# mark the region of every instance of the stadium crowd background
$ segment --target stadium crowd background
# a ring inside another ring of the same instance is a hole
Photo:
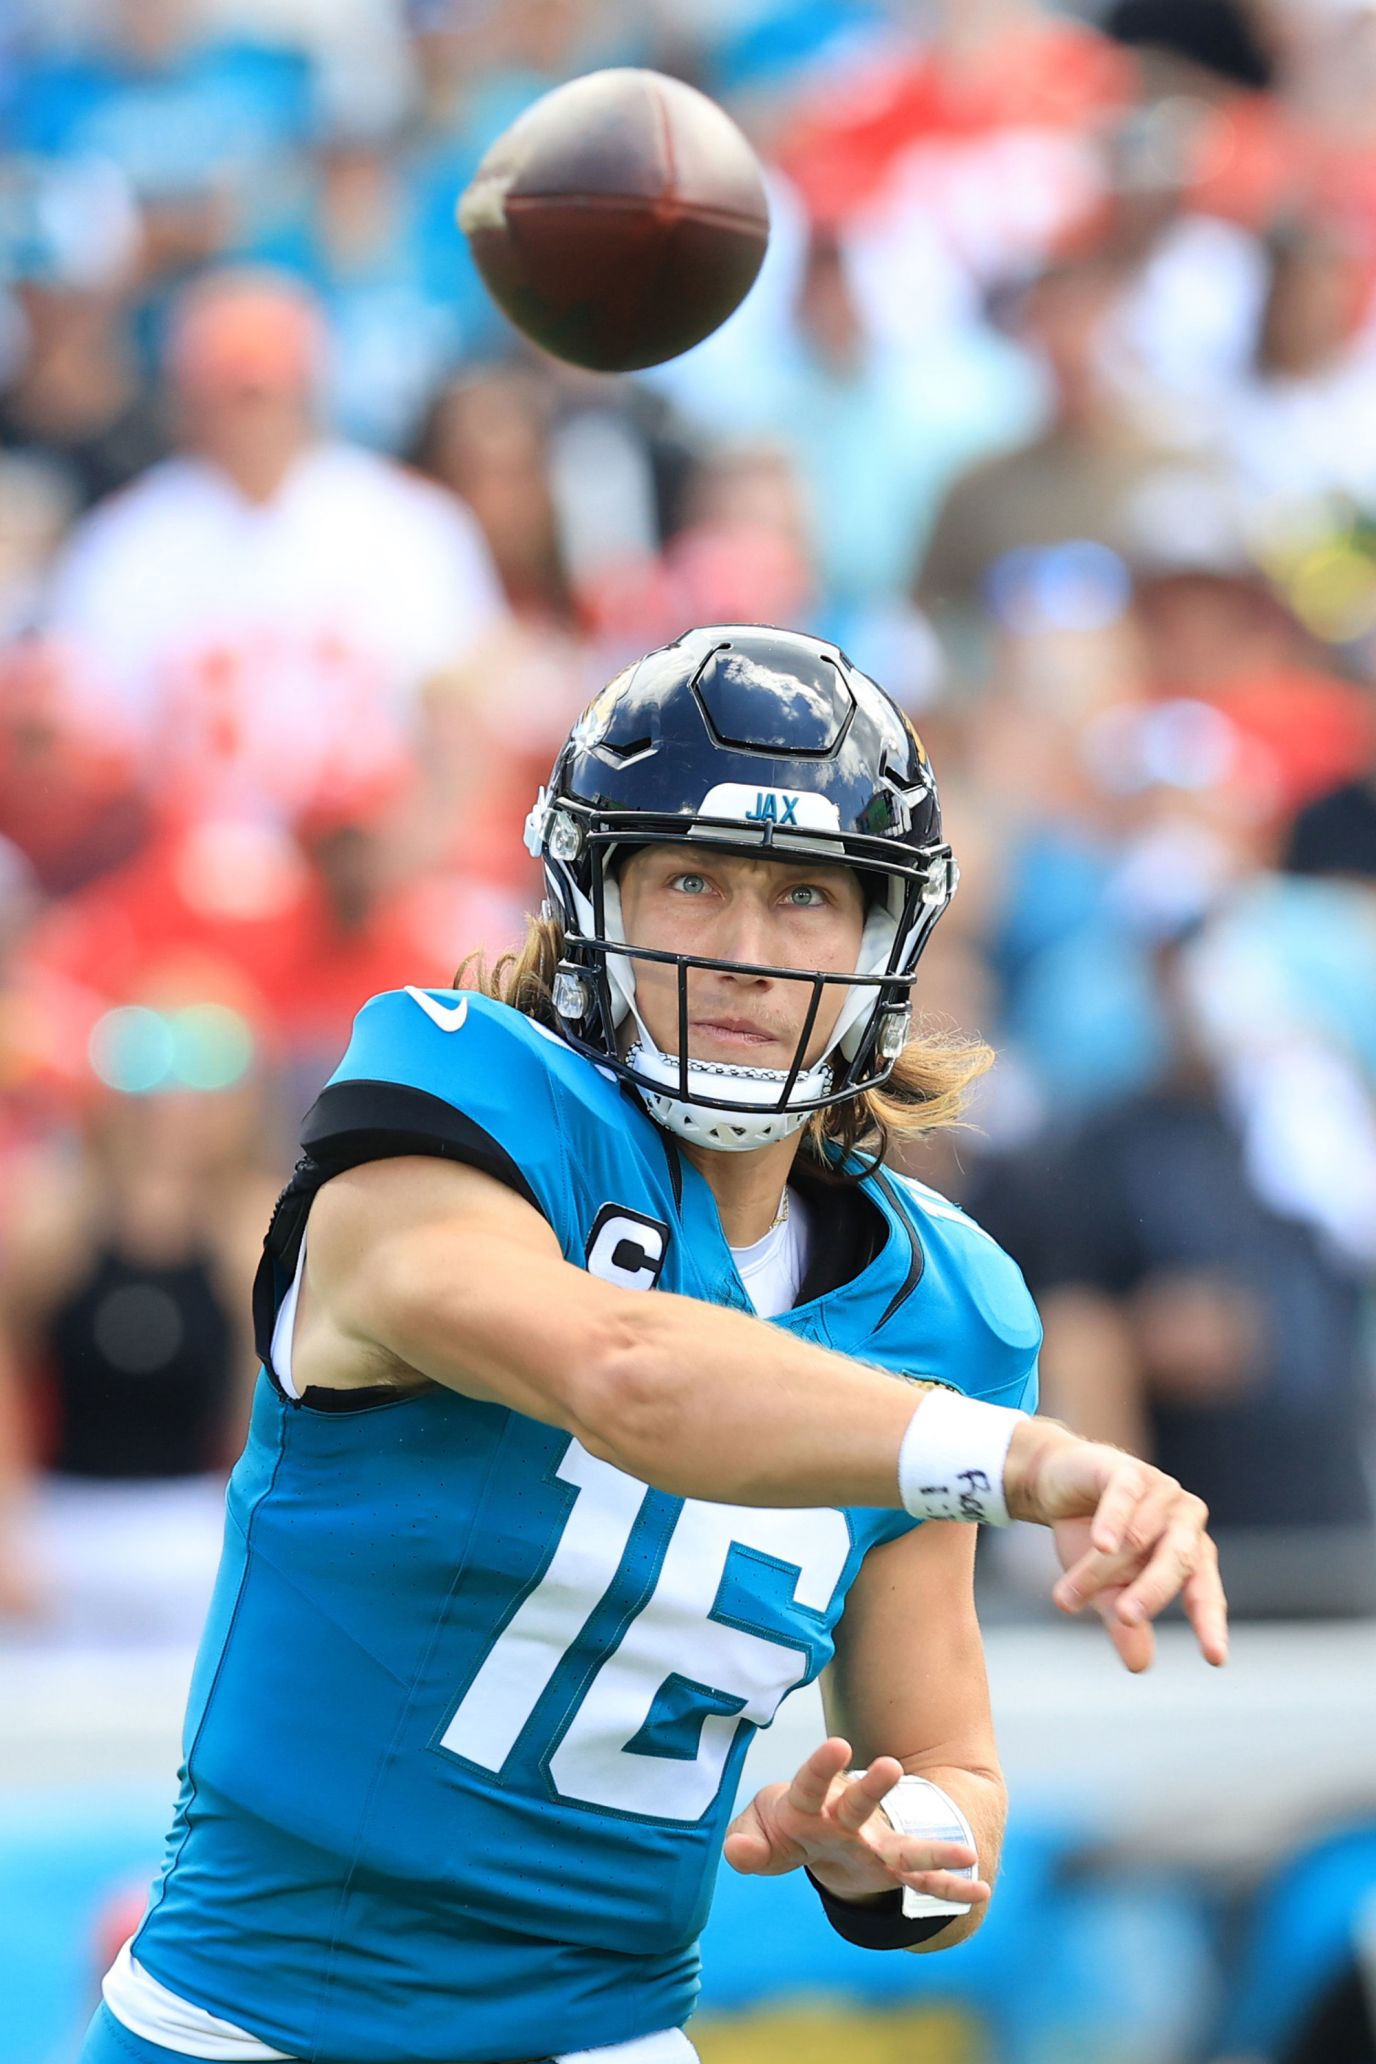
[[[1081,1429],[1151,1453],[1209,1499],[1240,1616],[1360,1626],[1376,1609],[1371,1452],[1376,1176],[1376,7],[1362,0],[1128,0],[1080,10],[998,0],[13,0],[0,14],[0,1663],[194,1640],[253,1373],[246,1284],[299,1121],[366,995],[400,983],[447,984],[467,950],[511,944],[537,891],[521,821],[571,717],[624,660],[699,621],[769,620],[830,634],[910,708],[931,750],[965,883],[924,964],[918,999],[1001,1049],[968,1131],[912,1163],[1013,1249],[1044,1305],[1044,1404]],[[675,71],[726,103],[768,164],[775,232],[763,274],[741,313],[695,353],[634,380],[586,376],[525,348],[486,299],[453,222],[453,202],[492,136],[549,84],[618,61]],[[988,1617],[1035,1618],[1047,1585],[1038,1543],[1006,1542],[988,1559]],[[1203,2018],[1142,2057],[1206,2055]],[[1313,1984],[1340,1966],[1337,1925]]]

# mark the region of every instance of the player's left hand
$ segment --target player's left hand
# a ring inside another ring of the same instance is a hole
[[[810,1754],[790,1783],[765,1786],[732,1823],[723,1848],[727,1862],[741,1874],[778,1875],[806,1866],[835,1898],[858,1903],[903,1887],[976,1907],[991,1897],[989,1884],[952,1875],[955,1870],[978,1862],[974,1849],[960,1843],[926,1841],[896,1833],[879,1803],[903,1775],[903,1765],[893,1757],[877,1757],[862,1775],[848,1776],[852,1748],[843,1738],[832,1736]]]

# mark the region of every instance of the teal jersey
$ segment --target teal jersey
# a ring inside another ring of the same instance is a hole
[[[247,1447],[230,1483],[225,1552],[189,1701],[182,1790],[165,1867],[133,1952],[161,1983],[294,2056],[340,2064],[441,2064],[603,2046],[683,2022],[696,1998],[697,1947],[747,1745],[792,1689],[817,1677],[863,1556],[916,1524],[899,1510],[737,1508],[665,1494],[599,1460],[563,1431],[448,1390],[284,1395],[269,1364],[272,1319],[290,1283],[311,1196],[332,1173],[378,1155],[421,1152],[465,1160],[518,1191],[548,1220],[569,1262],[638,1291],[666,1290],[749,1310],[708,1186],[625,1089],[529,1020],[477,995],[407,991],[374,998],[303,1130],[304,1158],[275,1215],[257,1288],[261,1373]],[[927,1376],[1002,1404],[1032,1406],[1040,1325],[1014,1264],[958,1209],[898,1176],[817,1188],[813,1267],[796,1308],[771,1323],[901,1376]]]

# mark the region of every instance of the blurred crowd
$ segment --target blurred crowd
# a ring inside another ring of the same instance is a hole
[[[467,950],[511,944],[538,892],[520,823],[571,717],[624,660],[700,621],[780,622],[834,636],[911,710],[931,750],[965,883],[924,964],[919,1000],[1002,1050],[968,1130],[912,1162],[1011,1246],[1044,1305],[1044,1404],[1084,1431],[1151,1453],[1210,1500],[1244,1612],[1376,1610],[1371,1454],[1376,1242],[1376,3],[1353,0],[679,0],[12,0],[0,23],[0,1610],[32,1639],[180,1637],[198,1621],[252,1375],[246,1285],[299,1122],[367,994],[402,983],[447,984]],[[486,299],[453,219],[454,200],[494,135],[550,84],[606,63],[650,64],[692,80],[730,107],[767,164],[774,232],[762,277],[737,317],[688,357],[629,380],[582,375],[525,347]]]

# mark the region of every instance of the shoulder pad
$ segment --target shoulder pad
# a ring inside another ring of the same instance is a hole
[[[921,1302],[940,1311],[951,1355],[949,1370],[932,1368],[925,1372],[954,1382],[959,1389],[1027,1410],[1035,1409],[1037,1393],[1037,1356],[1043,1332],[1036,1306],[1017,1263],[982,1226],[949,1199],[912,1178],[890,1172],[894,1187],[911,1215],[926,1256]]]

